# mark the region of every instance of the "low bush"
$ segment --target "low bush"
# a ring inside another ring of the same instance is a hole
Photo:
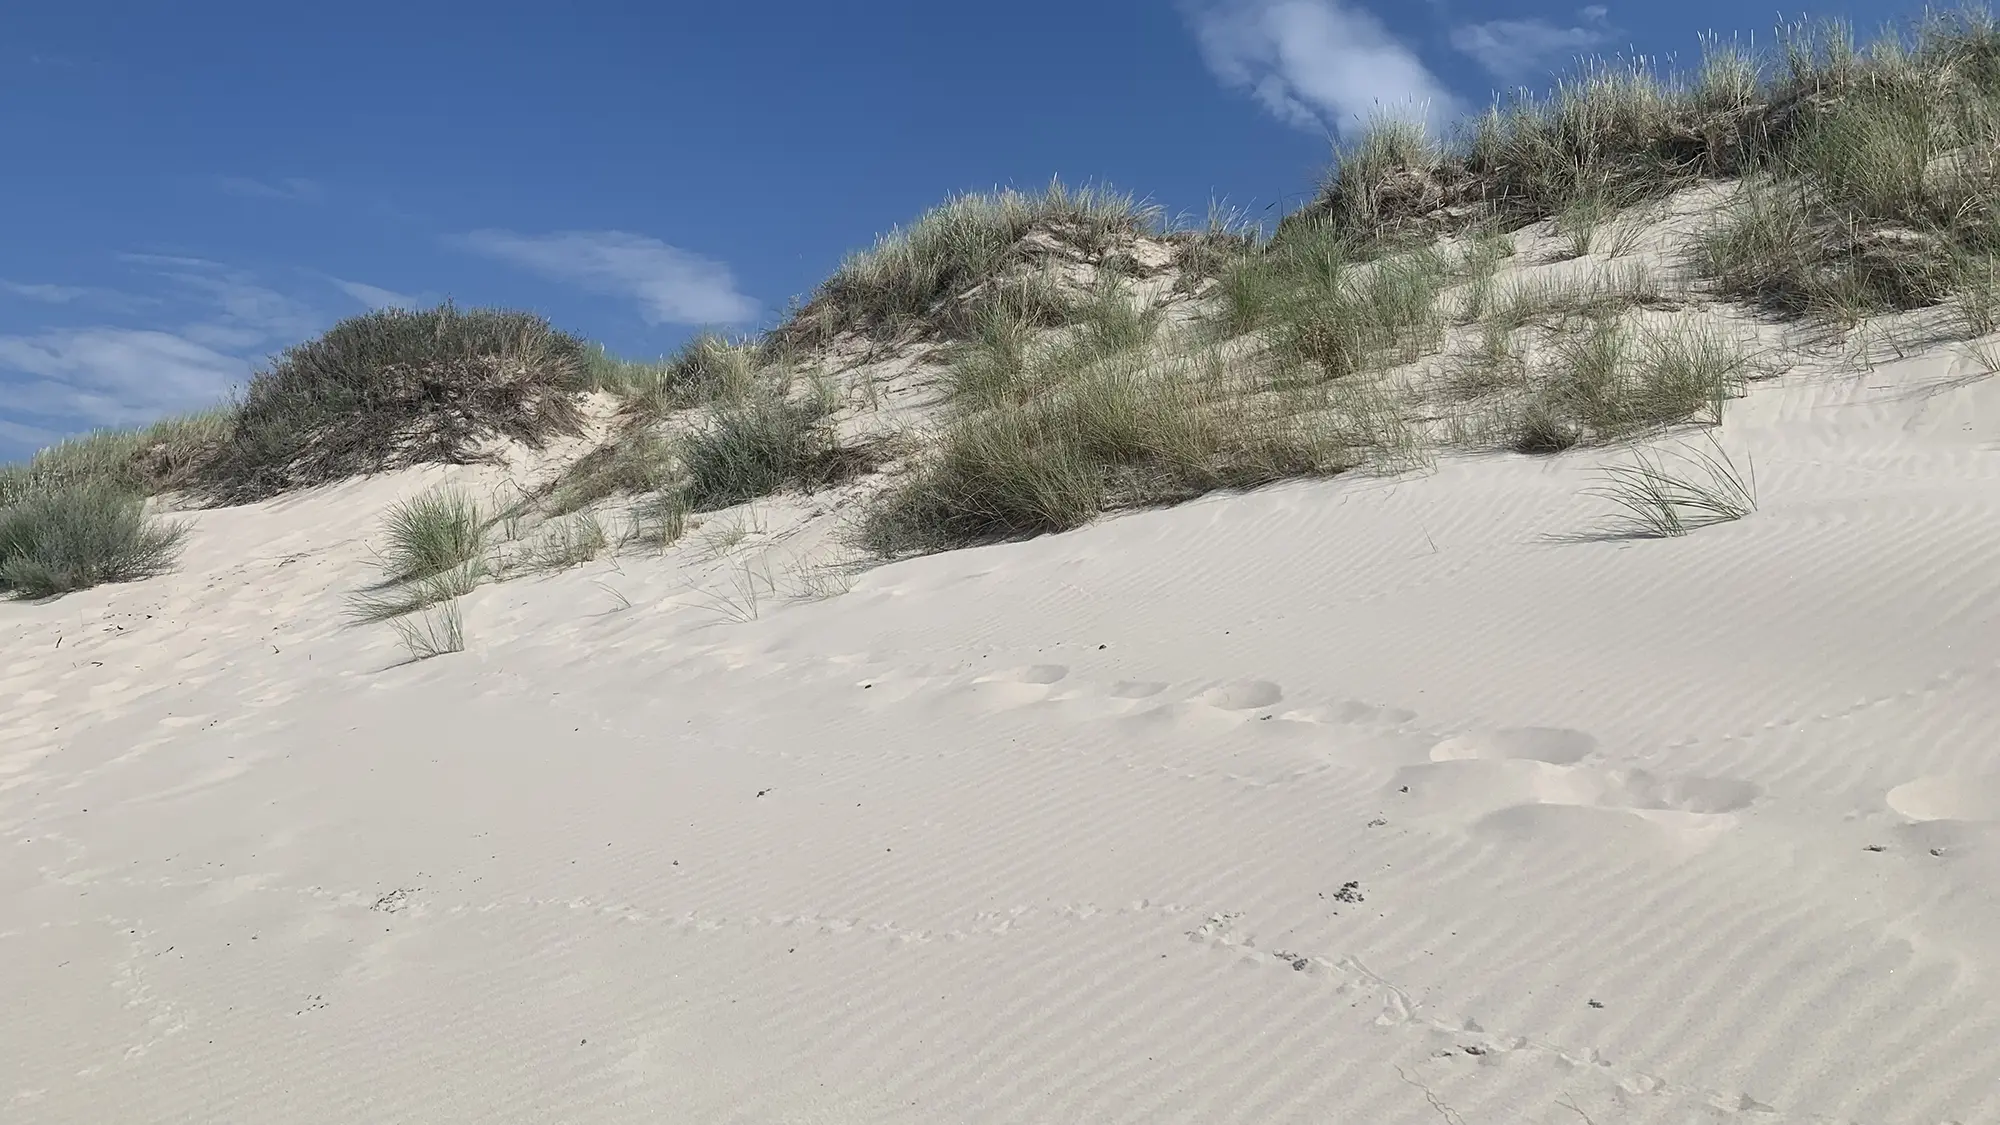
[[[429,311],[382,310],[340,322],[320,338],[288,349],[271,369],[253,378],[228,441],[204,473],[203,485],[216,499],[241,502],[359,474],[429,462],[461,462],[474,458],[478,441],[498,435],[537,446],[553,435],[577,432],[581,415],[572,395],[592,387],[590,352],[582,342],[529,313],[481,309],[461,310],[449,304]]]

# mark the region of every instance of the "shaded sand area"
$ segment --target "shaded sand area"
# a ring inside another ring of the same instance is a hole
[[[1677,540],[1595,538],[1606,504],[1584,492],[1613,453],[1445,459],[1424,475],[1292,484],[1107,519],[1077,532],[877,567],[837,598],[745,597],[731,560],[783,554],[839,518],[825,500],[764,500],[735,537],[478,589],[463,599],[468,651],[410,665],[386,628],[343,624],[383,507],[440,479],[490,484],[491,469],[419,469],[198,514],[178,573],[0,612],[0,971],[10,1014],[0,1035],[0,1118],[17,1122],[1560,1122],[1983,1123],[2000,1119],[2000,380],[1969,379],[1943,350],[1849,376],[1795,375],[1756,386],[1719,435],[1757,467],[1760,511]]]

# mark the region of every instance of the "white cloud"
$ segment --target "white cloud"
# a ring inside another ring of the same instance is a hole
[[[19,297],[52,304],[66,304],[88,295],[91,291],[83,288],[44,283],[22,283],[10,281],[0,281],[0,289]]]
[[[1495,77],[1513,84],[1541,77],[1577,56],[1605,46],[1617,33],[1609,23],[1607,7],[1592,4],[1577,11],[1575,23],[1565,26],[1540,18],[1499,20],[1460,26],[1450,31],[1451,46],[1475,60]]]
[[[91,426],[125,426],[147,422],[166,413],[214,405],[249,374],[249,363],[179,335],[163,331],[95,327],[47,331],[33,336],[0,336],[0,367],[35,377],[25,381],[7,380],[8,410],[48,418],[76,418]],[[26,428],[14,419],[9,428]]]
[[[462,247],[598,293],[632,298],[649,324],[734,324],[754,319],[760,309],[755,301],[736,290],[732,273],[725,264],[674,247],[651,237],[619,231],[578,231],[529,236],[502,230],[481,230],[454,240]]]
[[[1375,17],[1348,0],[1210,0],[1183,5],[1207,66],[1223,84],[1248,90],[1276,117],[1299,128],[1345,132],[1382,116],[1418,117],[1438,130],[1460,113],[1459,102],[1406,44],[1400,41]]]
[[[393,308],[410,309],[418,308],[421,303],[418,298],[388,289],[364,283],[329,277],[330,282],[348,296],[372,310]]]
[[[246,177],[226,176],[216,180],[218,188],[227,194],[243,198],[255,198],[302,202],[318,202],[324,198],[324,189],[315,181],[305,178],[293,177],[270,181]]]

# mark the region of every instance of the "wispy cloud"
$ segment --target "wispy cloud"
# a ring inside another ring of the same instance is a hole
[[[1495,77],[1513,84],[1541,77],[1576,56],[1604,47],[1619,33],[1609,23],[1608,8],[1599,4],[1578,9],[1574,23],[1561,24],[1540,18],[1496,20],[1456,27],[1450,33],[1451,46],[1473,59]]]
[[[311,179],[293,177],[274,180],[264,180],[248,177],[226,176],[217,178],[216,185],[224,193],[243,198],[271,199],[298,202],[319,202],[326,196],[322,185]]]
[[[29,380],[7,381],[8,411],[52,419],[77,419],[91,426],[122,426],[145,422],[166,413],[215,404],[248,374],[249,363],[170,332],[104,327],[50,331],[30,336],[0,336],[0,367],[33,376]],[[12,419],[0,419],[19,431],[42,431],[42,427]]]
[[[1395,37],[1377,18],[1348,0],[1188,0],[1182,5],[1209,70],[1227,86],[1248,90],[1272,115],[1294,126],[1315,131],[1348,132],[1379,116],[1417,117],[1438,128],[1460,114],[1460,103],[1407,45]]]
[[[755,319],[759,311],[758,303],[738,291],[728,265],[672,246],[648,236],[618,231],[573,231],[531,236],[503,230],[480,230],[452,239],[457,246],[599,293],[633,299],[647,322],[655,324],[735,324]]]
[[[169,413],[214,405],[245,380],[262,357],[319,330],[327,319],[310,305],[264,283],[249,271],[201,258],[132,254],[119,259],[147,279],[146,318],[139,325],[85,324],[0,335],[0,444],[22,445],[31,440],[93,427],[135,425]],[[101,311],[105,304],[90,290],[88,304]]]
[[[372,310],[378,310],[391,308],[414,309],[423,303],[419,298],[389,289],[364,283],[336,278],[328,278],[333,285],[354,300]]]
[[[21,283],[12,281],[0,280],[0,290],[22,298],[50,304],[64,304],[77,300],[90,294],[90,290],[78,287],[44,283]]]
[[[202,346],[234,352],[298,340],[318,330],[324,318],[314,308],[259,281],[251,272],[206,259],[178,256],[127,254],[120,258],[166,281],[175,300],[197,307],[198,315],[178,328],[179,334]]]

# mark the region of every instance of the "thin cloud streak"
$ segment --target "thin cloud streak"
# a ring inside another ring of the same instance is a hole
[[[311,179],[296,177],[267,181],[248,177],[226,176],[217,178],[216,185],[223,193],[242,198],[265,199],[316,204],[324,199],[325,193],[323,186]]]
[[[631,299],[647,323],[691,325],[743,323],[757,318],[759,303],[738,291],[728,265],[675,247],[649,236],[621,231],[569,231],[534,236],[505,230],[480,230],[450,240],[456,246],[595,293]]]
[[[44,283],[23,283],[11,281],[0,281],[0,290],[25,299],[52,304],[67,304],[90,294],[90,290],[78,287]]]
[[[1604,47],[1619,33],[1609,23],[1608,8],[1592,4],[1577,11],[1577,22],[1566,27],[1542,18],[1497,20],[1455,27],[1450,34],[1450,44],[1503,82],[1520,83],[1544,76],[1575,57]]]
[[[209,406],[222,399],[248,375],[250,364],[172,332],[101,327],[54,330],[31,336],[0,336],[0,367],[36,377],[8,386],[8,410],[46,418],[75,418],[93,426],[125,426],[143,423],[170,412]]]
[[[403,309],[416,309],[421,303],[417,298],[389,289],[365,283],[329,277],[330,283],[355,301],[374,311],[394,308]]]

